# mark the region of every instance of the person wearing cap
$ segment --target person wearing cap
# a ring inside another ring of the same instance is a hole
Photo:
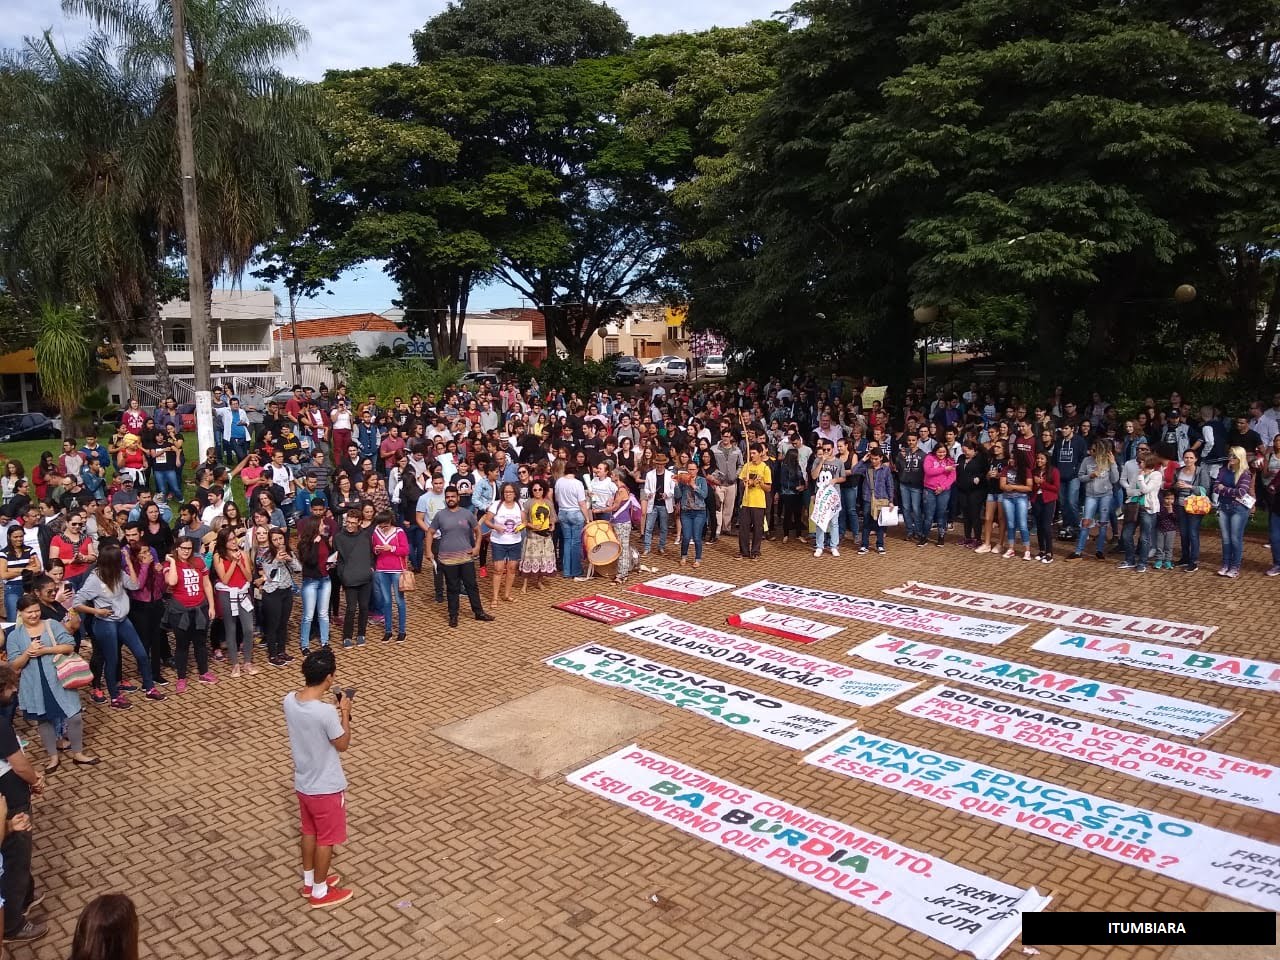
[[[1169,410],[1165,419],[1165,424],[1161,430],[1158,448],[1164,459],[1180,462],[1183,455],[1187,450],[1197,447],[1203,442],[1203,438],[1197,440],[1192,437],[1190,427],[1183,422],[1181,410],[1175,407]]]

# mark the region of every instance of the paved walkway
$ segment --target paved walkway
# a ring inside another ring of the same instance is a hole
[[[914,958],[934,960],[949,953],[934,941],[566,784],[561,774],[540,782],[434,736],[432,730],[558,683],[640,708],[663,722],[637,738],[643,746],[836,819],[855,824],[1007,882],[1053,892],[1055,909],[1204,909],[1210,894],[1138,869],[800,764],[800,754],[635,695],[617,693],[541,665],[543,657],[594,638],[648,656],[656,650],[550,607],[550,603],[597,591],[618,595],[611,584],[557,583],[494,609],[498,622],[450,629],[427,591],[412,598],[410,642],[339,653],[341,680],[359,687],[352,749],[346,756],[352,840],[336,864],[358,896],[332,912],[307,911],[298,893],[295,802],[279,699],[298,682],[295,670],[273,670],[118,713],[89,706],[88,743],[106,762],[90,771],[63,764],[37,813],[36,869],[53,929],[46,940],[13,956],[65,957],[78,910],[96,893],[123,889],[134,896],[142,915],[145,955],[158,957],[511,958]],[[868,596],[911,579],[1218,625],[1211,648],[1274,660],[1280,582],[1258,577],[1264,549],[1248,546],[1248,576],[1229,583],[1211,572],[1124,574],[1096,562],[1044,565],[910,546],[894,538],[887,554],[815,560],[805,548],[767,544],[760,563],[733,562],[727,540],[710,550],[700,575],[741,585],[766,576]],[[1123,775],[904,717],[890,703],[858,710],[761,679],[749,685],[857,719],[861,727],[1278,843],[1280,818],[1150,785]],[[1143,673],[1143,687],[1245,711],[1244,718],[1211,739],[1213,749],[1280,764],[1280,705],[1274,695]],[[726,594],[685,606],[654,599],[649,605],[713,627],[751,604]],[[840,636],[807,649],[831,660],[879,630],[849,622]],[[1027,648],[1049,628],[1035,623],[997,650],[1005,658],[1045,662]],[[1103,680],[1136,682],[1134,673],[1099,664],[1080,665]],[[1113,947],[1106,957],[1155,960],[1172,952]],[[698,660],[679,658],[680,665],[735,681],[747,679]],[[1044,949],[1045,957],[1085,959],[1086,948]]]

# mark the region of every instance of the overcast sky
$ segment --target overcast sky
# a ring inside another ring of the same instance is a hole
[[[320,79],[327,69],[382,65],[413,60],[409,34],[446,5],[442,0],[428,0],[424,3],[393,0],[292,0],[277,6],[284,14],[298,19],[311,33],[311,44],[295,62],[281,64],[285,72],[310,79]],[[636,35],[705,29],[712,26],[733,26],[764,18],[789,5],[783,0],[616,0],[613,4]],[[50,28],[59,45],[74,45],[86,32],[84,20],[64,18],[58,0],[9,0],[0,21],[0,47],[15,48],[24,36],[37,35]],[[300,317],[386,310],[396,294],[395,288],[377,266],[352,271],[333,286],[332,293],[302,304]],[[478,291],[472,298],[473,310],[519,304],[519,298],[508,288],[502,286]],[[246,287],[256,282],[246,277]]]

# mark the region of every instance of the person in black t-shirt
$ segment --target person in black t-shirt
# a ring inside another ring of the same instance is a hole
[[[47,925],[34,923],[26,918],[28,911],[44,899],[37,895],[31,872],[32,848],[31,813],[31,796],[43,793],[44,778],[34,767],[21,748],[8,716],[0,718],[0,793],[7,806],[7,822],[0,853],[3,858],[3,875],[0,882],[4,905],[4,940],[10,943],[35,941],[47,934]],[[6,663],[0,665],[0,705],[8,706],[17,696],[19,674]]]

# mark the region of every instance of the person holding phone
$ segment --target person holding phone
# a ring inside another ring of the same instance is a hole
[[[282,703],[294,766],[294,788],[299,801],[303,884],[301,893],[312,910],[334,907],[351,899],[354,891],[339,886],[340,875],[329,872],[335,847],[347,841],[345,792],[348,785],[339,755],[348,750],[351,740],[351,715],[354,687],[344,692],[334,687],[336,662],[332,649],[326,646],[305,655],[302,665],[304,688],[286,694]],[[331,689],[337,705],[327,701]]]

